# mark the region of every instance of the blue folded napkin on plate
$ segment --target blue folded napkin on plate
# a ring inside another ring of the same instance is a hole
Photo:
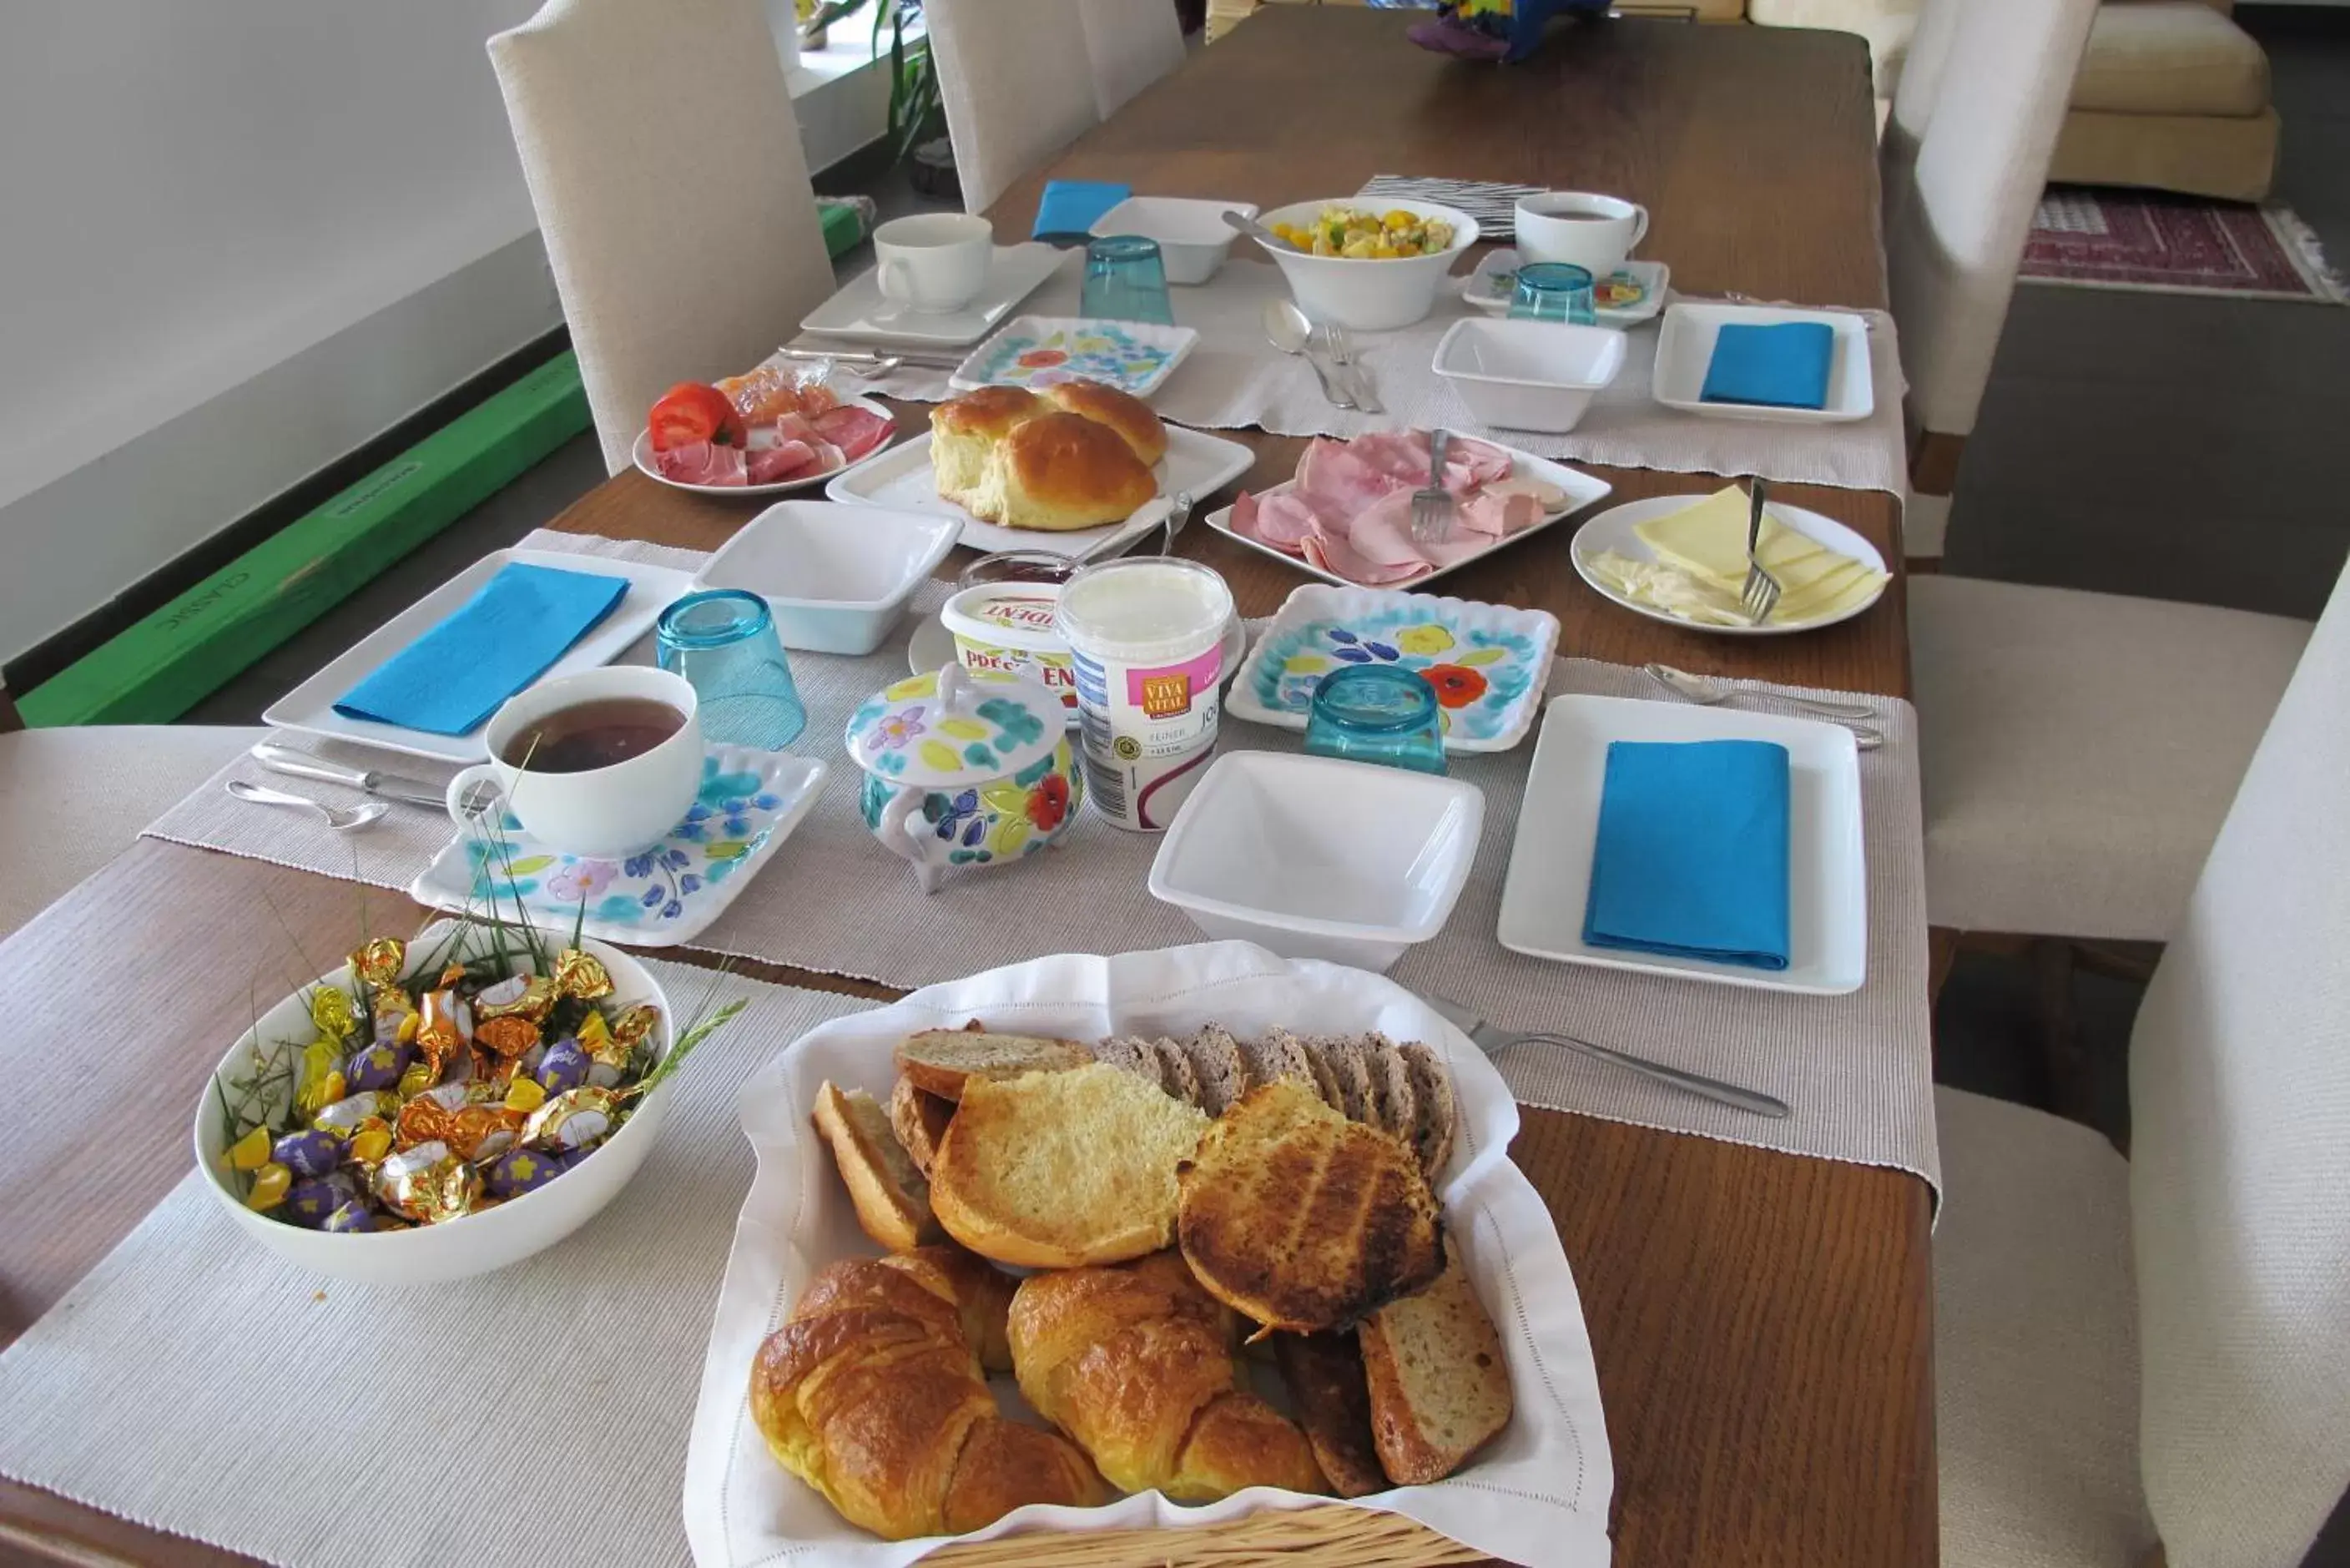
[[[464,606],[380,667],[333,705],[338,713],[436,734],[464,735],[484,722],[505,700],[533,681],[619,604],[630,587],[629,579],[509,562],[478,590]]]
[[[1096,221],[1132,195],[1131,187],[1120,183],[1058,180],[1048,182],[1041,199],[1031,237],[1042,239],[1056,235],[1086,235]]]
[[[1817,322],[1794,322],[1767,326],[1731,323],[1719,328],[1700,400],[1816,410],[1825,406],[1835,333],[1828,325]]]
[[[1771,742],[1721,741],[1684,743],[1613,742],[1608,748],[1584,929],[1586,944],[1784,971],[1789,963],[1789,763],[1785,748]]]

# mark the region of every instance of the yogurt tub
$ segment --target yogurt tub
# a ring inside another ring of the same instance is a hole
[[[1055,628],[1057,602],[1063,587],[1055,583],[1007,581],[979,584],[953,595],[941,611],[941,620],[952,637],[959,662],[972,671],[1004,671],[1038,680],[1055,694],[1068,712],[1077,711],[1077,683],[1069,647]]]
[[[1139,831],[1164,831],[1212,757],[1219,720],[1223,633],[1234,607],[1231,591],[1220,575],[1199,563],[1164,557],[1133,557],[1087,566],[1060,588],[1055,625],[1072,655],[1089,795],[1097,808],[1116,826]]]

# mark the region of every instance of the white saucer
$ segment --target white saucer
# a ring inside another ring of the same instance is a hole
[[[882,297],[876,270],[869,270],[850,282],[800,323],[804,332],[911,346],[969,347],[986,336],[1018,304],[1051,276],[1074,253],[1034,242],[996,248],[987,284],[977,299],[961,311],[932,313],[907,310]]]
[[[1655,318],[1665,306],[1670,277],[1669,266],[1660,262],[1627,259],[1616,272],[1631,275],[1647,290],[1640,301],[1627,306],[1596,306],[1598,323],[1622,328]],[[1523,260],[1515,249],[1504,248],[1488,254],[1462,284],[1462,300],[1469,307],[1492,315],[1505,315],[1512,301],[1508,292],[1494,293],[1496,275],[1513,274]]]

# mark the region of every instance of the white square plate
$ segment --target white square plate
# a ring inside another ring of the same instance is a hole
[[[1565,492],[1569,499],[1566,507],[1519,533],[1496,541],[1491,547],[1426,576],[1395,587],[1399,590],[1418,590],[1499,550],[1509,548],[1546,530],[1563,519],[1606,498],[1613,485],[1591,473],[1507,446],[1500,441],[1487,441],[1513,456],[1513,476],[1534,478]],[[1305,558],[1235,533],[1231,525],[1232,507],[1226,506],[1206,515],[1206,524],[1234,541],[1320,579],[1344,587],[1365,587],[1311,565]]]
[[[462,736],[439,735],[369,720],[348,718],[336,711],[333,704],[370,673],[455,612],[505,564],[515,562],[630,579],[629,590],[610,613],[530,685],[609,663],[652,627],[663,608],[691,589],[691,574],[681,570],[615,558],[536,550],[509,549],[490,554],[399,614],[269,708],[262,718],[270,727],[459,763],[486,762],[488,753],[481,739],[483,725]]]
[[[1093,379],[1146,400],[1161,386],[1198,344],[1200,334],[1193,328],[1139,322],[1024,316],[1014,320],[964,360],[950,378],[950,387],[965,393],[992,384],[1037,389],[1075,379]]]
[[[967,347],[984,337],[1019,303],[1037,288],[1074,254],[1038,243],[997,247],[987,282],[979,297],[961,312],[927,313],[906,310],[885,299],[879,290],[878,269],[869,270],[846,286],[800,323],[806,333],[910,346]]]
[[[1864,983],[1866,955],[1866,872],[1857,752],[1854,734],[1842,726],[1773,714],[1572,693],[1551,701],[1538,738],[1503,889],[1497,933],[1503,947],[1532,956],[1755,988],[1821,994],[1846,994]],[[1789,968],[1778,973],[1710,961],[1589,947],[1582,939],[1607,748],[1615,741],[1686,742],[1726,739],[1766,741],[1785,746],[1790,760]]]
[[[1092,529],[1060,532],[1013,529],[981,521],[937,494],[931,460],[931,436],[927,432],[838,477],[826,491],[833,501],[952,516],[962,521],[958,543],[986,553],[1022,549],[1046,549],[1087,560],[1125,545],[1164,522],[1166,508],[1156,502],[1147,504],[1126,521]],[[1182,490],[1202,500],[1248,471],[1255,457],[1244,445],[1168,424],[1169,451],[1154,470],[1161,499]]]
[[[1659,332],[1652,389],[1658,403],[1704,417],[1787,422],[1841,422],[1866,418],[1874,410],[1873,378],[1866,317],[1850,312],[1791,309],[1677,300],[1667,308]],[[1703,401],[1700,396],[1721,327],[1730,324],[1766,326],[1814,321],[1830,327],[1835,335],[1825,405],[1818,410]]]
[[[1660,262],[1627,259],[1610,276],[1627,276],[1644,289],[1637,302],[1623,306],[1596,306],[1595,313],[1600,325],[1627,327],[1652,319],[1665,308],[1670,276],[1669,265]],[[1492,315],[1505,315],[1512,302],[1515,273],[1523,259],[1515,249],[1504,248],[1488,254],[1462,284],[1462,299],[1471,308]]]

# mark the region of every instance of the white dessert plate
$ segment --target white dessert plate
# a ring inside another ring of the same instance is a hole
[[[856,462],[817,473],[771,483],[733,486],[696,484],[672,479],[661,473],[654,462],[650,431],[640,431],[630,452],[634,466],[642,473],[665,486],[696,494],[719,498],[743,498],[784,494],[822,485],[885,452],[899,438],[893,413],[887,408],[867,398],[846,400],[847,405],[858,407],[890,421],[890,429],[878,446]]]
[[[1665,307],[1670,275],[1669,266],[1661,262],[1630,259],[1617,268],[1611,277],[1627,276],[1641,286],[1644,294],[1635,303],[1620,306],[1595,305],[1598,324],[1625,328],[1655,318]],[[1505,315],[1512,302],[1515,272],[1523,260],[1516,250],[1503,247],[1484,256],[1463,284],[1462,299],[1469,307],[1492,315]]]
[[[1167,509],[1162,501],[1181,490],[1201,501],[1248,471],[1255,455],[1244,445],[1179,426],[1167,425],[1168,454],[1154,469],[1159,499],[1146,504],[1125,522],[1068,532],[1012,529],[979,520],[936,493],[931,459],[931,436],[927,432],[838,478],[826,492],[835,501],[953,516],[962,520],[960,544],[987,553],[1042,548],[1085,560],[1115,550],[1163,524]]]
[[[1857,989],[1866,979],[1866,884],[1857,751],[1853,732],[1836,724],[1725,708],[1570,693],[1552,700],[1546,708],[1526,786],[1501,902],[1497,936],[1504,948],[1534,957],[1738,986],[1819,994],[1842,994]],[[1789,968],[1776,972],[1711,961],[1591,947],[1582,938],[1608,745],[1616,741],[1687,742],[1726,739],[1766,741],[1785,746],[1789,758]]]
[[[629,579],[630,587],[619,604],[530,685],[610,663],[652,627],[662,609],[692,588],[692,573],[613,557],[515,548],[491,553],[402,611],[270,707],[262,717],[270,727],[457,763],[486,761],[481,726],[461,736],[441,735],[341,714],[333,705],[370,673],[454,613],[509,561]]]
[[[804,331],[827,337],[911,346],[966,347],[979,341],[1076,252],[1066,252],[1034,242],[996,248],[987,282],[979,297],[961,311],[934,313],[909,310],[883,298],[876,268],[851,281],[800,323]]]
[[[1793,309],[1683,300],[1667,308],[1659,337],[1651,390],[1658,403],[1703,417],[1804,423],[1841,422],[1866,418],[1874,410],[1873,379],[1866,318],[1852,312]],[[1729,324],[1767,326],[1812,321],[1828,326],[1835,334],[1825,404],[1817,410],[1703,401],[1701,394],[1720,329]]]
[[[1699,495],[1659,496],[1624,504],[1595,515],[1580,527],[1570,544],[1570,558],[1585,582],[1613,603],[1643,617],[1695,631],[1737,637],[1776,636],[1818,629],[1854,618],[1874,606],[1884,591],[1884,583],[1866,600],[1836,613],[1808,620],[1757,626],[1709,624],[1626,597],[1592,568],[1591,557],[1607,550],[1646,562],[1655,562],[1657,555],[1637,534],[1638,525],[1674,513],[1704,499]],[[1888,571],[1881,553],[1862,535],[1825,515],[1773,500],[1766,504],[1770,516],[1786,527],[1882,574]]]

